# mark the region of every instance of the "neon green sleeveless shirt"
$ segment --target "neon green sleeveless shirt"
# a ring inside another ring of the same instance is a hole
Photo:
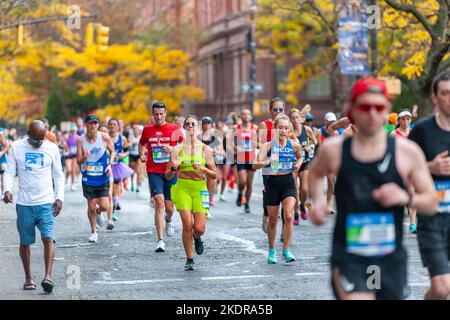
[[[196,148],[199,150],[195,150],[195,151],[194,155],[185,155],[183,146],[181,147],[179,157],[181,161],[181,163],[179,167],[180,171],[180,172],[187,171],[196,171],[193,167],[192,165],[196,162],[205,167],[206,165],[206,161],[204,155],[203,157],[204,146],[203,144],[201,148]]]

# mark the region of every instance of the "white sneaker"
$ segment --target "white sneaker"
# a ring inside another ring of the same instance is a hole
[[[155,251],[156,252],[165,252],[165,245],[164,240],[159,240],[158,243],[157,247]]]
[[[89,242],[92,243],[97,243],[98,235],[98,233],[91,233],[91,234],[89,238]]]
[[[168,237],[172,237],[174,234],[174,226],[172,221],[166,221],[166,233]]]
[[[73,184],[70,189],[72,191],[77,191],[77,189]]]

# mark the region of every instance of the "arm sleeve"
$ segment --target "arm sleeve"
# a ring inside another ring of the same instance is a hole
[[[12,192],[13,182],[15,175],[16,177],[17,171],[17,165],[15,157],[14,145],[9,149],[9,153],[7,156],[7,166],[4,174],[3,181],[3,189],[5,193],[7,191]]]
[[[56,150],[53,152],[52,173],[52,177],[54,181],[56,195],[56,199],[58,199],[64,202],[64,198],[65,178],[62,170],[62,166],[59,151],[57,148],[53,148]]]

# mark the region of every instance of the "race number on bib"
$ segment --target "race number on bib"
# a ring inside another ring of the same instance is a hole
[[[242,140],[242,147],[244,152],[251,152],[253,149],[253,144],[252,146],[253,141],[251,140]]]
[[[169,162],[170,158],[170,154],[164,152],[163,148],[161,147],[157,147],[159,148],[153,148],[152,152],[153,158],[154,163],[165,163]]]
[[[70,146],[69,149],[70,154],[72,154],[72,155],[77,153],[77,146]]]
[[[450,181],[436,181],[435,183],[436,189],[438,193],[439,202],[438,211],[440,213],[449,213],[450,215]]]
[[[104,172],[104,168],[102,163],[100,162],[87,162],[86,165],[86,174],[89,176],[102,176]]]
[[[204,209],[209,209],[209,197],[210,195],[208,191],[201,191],[201,193],[202,205]]]
[[[395,250],[396,244],[394,217],[393,213],[389,212],[374,212],[376,213],[356,214],[349,214],[347,218],[346,227],[347,252],[350,253],[361,256],[370,257],[377,257],[386,255],[391,253]]]

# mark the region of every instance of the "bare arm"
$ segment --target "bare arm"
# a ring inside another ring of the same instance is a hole
[[[174,177],[176,170],[179,166],[180,164],[179,155],[180,151],[180,147],[179,146],[175,146],[172,150],[170,154],[170,157],[165,174],[166,179],[170,180]],[[175,170],[171,170],[171,168],[175,168]]]
[[[255,161],[253,162],[252,166],[254,170],[260,169],[264,167],[266,163],[265,163],[267,159],[267,154],[270,149],[271,142],[267,143],[265,143],[261,145],[260,146],[259,152]]]
[[[217,177],[217,169],[215,164],[213,155],[213,151],[210,147],[206,146],[204,150],[204,155],[206,162],[206,167],[201,167],[200,170],[210,179],[216,179]]]
[[[297,172],[300,168],[303,161],[302,152],[302,147],[300,144],[296,143],[294,143],[293,146],[295,154],[297,158],[297,159],[294,165],[294,170]]]
[[[317,145],[318,143],[318,141],[313,131],[310,127],[304,126],[304,127],[306,130],[308,137],[310,138],[314,145]]]
[[[261,150],[261,146],[266,143],[267,139],[267,127],[265,123],[266,122],[262,122],[258,125],[257,132],[257,144]]]
[[[83,147],[82,139],[78,138],[80,139],[77,139],[77,152],[76,157],[78,165],[80,165],[84,164],[87,159],[88,155],[89,157],[88,151],[85,151]]]
[[[116,156],[116,154],[113,143],[111,139],[107,134],[103,133],[102,132],[102,137],[108,151],[109,151],[110,155],[109,164],[113,163]]]

